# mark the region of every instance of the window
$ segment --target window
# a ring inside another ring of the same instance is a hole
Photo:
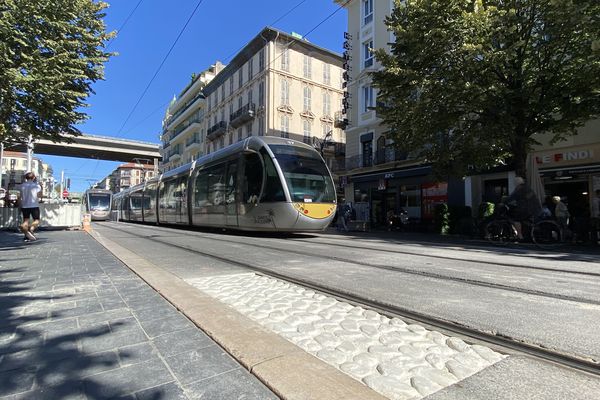
[[[243,130],[242,128],[238,128],[237,133],[238,139],[237,137],[238,141],[240,141],[242,140],[242,134]]]
[[[264,104],[264,98],[265,86],[265,82],[263,81],[262,80],[259,84],[258,104],[259,106],[263,106]]]
[[[311,124],[310,120],[306,119],[304,119],[303,122],[303,130],[304,142],[306,143],[310,143],[311,131]]]
[[[260,194],[263,182],[263,169],[262,162],[259,155],[255,153],[245,154],[244,157],[245,164],[243,180],[244,184],[240,185],[242,189],[242,198],[244,203],[249,203],[256,202]]]
[[[282,183],[279,177],[279,175],[271,157],[263,146],[260,151],[264,164],[266,181],[264,191],[262,194],[261,202],[286,201],[283,190]]]
[[[246,125],[246,137],[249,137],[253,136],[252,132],[253,124],[254,123],[250,122]]]
[[[238,86],[240,89],[243,85],[243,67],[241,67],[238,73]]]
[[[229,115],[231,116],[233,113],[234,112],[233,107],[233,102],[230,102],[229,107]]]
[[[284,105],[289,105],[289,84],[287,80],[283,79],[281,81],[281,104]]]
[[[208,200],[209,204],[217,206],[225,204],[225,164],[221,164],[219,165],[213,166],[208,169]]]
[[[280,54],[281,62],[281,69],[284,71],[289,71],[289,51],[286,45],[282,44],[281,43],[280,48],[281,56]]]
[[[310,79],[312,75],[312,58],[308,55],[304,55],[303,58],[303,76],[306,78]]]
[[[332,128],[331,124],[323,124],[322,127],[322,137],[325,138],[326,138],[329,133],[333,134]],[[331,140],[330,138],[329,140]]]
[[[373,88],[370,86],[363,86],[362,95],[362,112],[365,113],[371,111],[369,108],[374,106],[374,101]]]
[[[303,110],[306,111],[310,111],[311,109],[311,89],[308,87],[304,87],[303,91],[304,95],[304,106]]]
[[[258,135],[261,136],[265,135],[265,122],[263,117],[259,116],[258,119]]]
[[[221,97],[223,101],[225,98],[225,85],[222,85],[221,88]]]
[[[323,94],[323,115],[331,115],[331,97],[329,93],[325,92]]]
[[[248,92],[248,104],[252,103],[253,99],[253,92],[251,88]]]
[[[253,60],[251,57],[248,62],[248,80],[249,82],[252,78],[253,74]]]
[[[234,90],[233,87],[233,76],[229,78],[229,83],[230,89],[229,87],[230,95],[233,93]]]
[[[363,50],[364,68],[367,68],[373,66],[373,51],[372,53],[373,45],[373,41],[372,39],[362,44],[364,45],[363,46]]]
[[[372,166],[372,140],[370,140],[362,142],[362,165],[363,167],[367,167]]]
[[[243,100],[241,95],[240,93],[240,97],[238,99],[238,109],[242,108],[243,102]]]
[[[288,138],[289,138],[289,116],[284,114],[283,116],[282,114],[280,120],[281,124],[281,137]]]
[[[259,55],[259,71],[263,71],[265,67],[265,52],[264,48],[260,50]]]
[[[373,0],[363,0],[363,25],[367,25],[373,21]]]
[[[327,85],[330,85],[331,81],[331,68],[330,64],[324,63],[323,64],[323,83]]]

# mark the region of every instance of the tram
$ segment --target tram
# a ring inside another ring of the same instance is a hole
[[[332,222],[336,208],[336,193],[331,174],[319,153],[310,145],[284,138],[264,136],[251,137],[152,179],[114,195],[113,200],[113,210],[117,211],[119,220],[163,224],[171,224],[253,231],[306,232],[322,231]]]
[[[110,219],[112,199],[112,191],[105,189],[100,189],[92,188],[85,192],[83,201],[86,212],[90,214],[92,220],[106,220]]]

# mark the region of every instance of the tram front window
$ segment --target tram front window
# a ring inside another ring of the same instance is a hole
[[[277,145],[270,145],[271,148],[283,172],[293,202],[334,202],[336,198],[334,186],[328,170],[326,166],[318,154],[314,151],[302,147],[298,147]]]
[[[91,194],[90,193],[89,198],[90,209],[101,211],[104,211],[109,210],[110,206],[110,196],[106,195],[99,195]]]

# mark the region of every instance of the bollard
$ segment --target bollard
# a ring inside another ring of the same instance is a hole
[[[84,213],[83,216],[82,223],[82,227],[84,231],[89,232],[91,231],[91,214],[87,213]]]

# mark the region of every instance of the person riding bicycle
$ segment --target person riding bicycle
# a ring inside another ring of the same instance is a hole
[[[541,213],[541,203],[533,190],[527,185],[522,177],[517,176],[515,179],[516,187],[507,199],[507,203],[510,207],[509,212],[517,233],[518,240],[524,240],[522,226],[523,223],[533,223],[533,219]]]

